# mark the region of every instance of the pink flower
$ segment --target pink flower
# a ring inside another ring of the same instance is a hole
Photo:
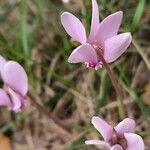
[[[2,79],[4,83],[3,89],[0,89],[0,106],[6,106],[11,110],[15,111],[16,112],[20,111],[26,104],[26,96],[28,89],[28,81],[26,73],[22,67],[22,66],[17,63],[18,62],[12,61],[6,61],[1,55],[0,57],[0,74]]]
[[[97,54],[97,52],[94,47],[98,47],[100,48],[104,58],[107,63],[110,63],[114,61],[120,57],[125,51],[127,49],[131,42],[132,38],[130,33],[125,33],[119,34],[117,35],[122,19],[123,15],[122,11],[117,12],[107,17],[100,23],[99,18],[99,13],[98,6],[96,0],[92,0],[92,14],[91,29],[88,39],[86,36],[86,32],[84,27],[80,20],[70,13],[68,12],[64,12],[61,16],[61,22],[66,32],[75,40],[82,44],[74,50],[73,51],[70,56],[68,60],[68,62],[73,63],[78,63],[83,62],[85,63],[87,67],[91,67],[96,69],[96,70],[101,67],[102,67],[102,63],[100,59]]]
[[[115,127],[114,128],[112,127],[103,120],[101,118],[94,116],[91,121],[95,128],[100,132],[104,139],[104,141],[96,140],[89,140],[85,141],[85,144],[92,145],[90,144],[99,145],[106,148],[106,149],[115,150],[144,150],[144,143],[142,138],[138,135],[134,133],[135,129],[135,121],[129,118],[124,119],[122,122],[121,122]]]

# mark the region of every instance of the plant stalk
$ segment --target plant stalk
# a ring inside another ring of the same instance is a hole
[[[70,128],[69,128],[63,124],[54,116],[45,108],[41,105],[35,100],[35,96],[29,92],[28,94],[30,98],[32,104],[35,105],[36,108],[46,116],[50,119],[53,120],[54,123],[60,128],[67,133],[68,133],[72,132],[70,130]]]
[[[99,46],[95,45],[93,45],[94,50],[95,49],[99,59],[101,60],[106,69],[110,79],[115,90],[118,98],[119,105],[120,107],[119,106],[120,110],[119,111],[121,119],[124,119],[126,115],[125,106],[124,108],[123,99],[123,95],[121,90],[118,85],[118,83],[115,77],[115,76],[112,71],[108,64],[105,60],[102,54],[102,50]]]

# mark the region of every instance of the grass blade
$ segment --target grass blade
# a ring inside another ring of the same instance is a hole
[[[133,16],[133,21],[131,27],[131,32],[134,32],[137,28],[139,25],[142,15],[144,11],[145,5],[145,0],[139,0],[139,2],[135,11],[134,18]]]

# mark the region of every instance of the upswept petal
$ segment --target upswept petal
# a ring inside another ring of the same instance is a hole
[[[5,57],[0,56],[0,74],[1,74],[2,70],[3,70],[4,66],[7,62],[4,58]],[[0,75],[0,76],[1,76],[1,75]]]
[[[0,89],[0,106],[8,106],[6,107],[11,108],[12,106],[11,102],[6,92],[2,89]]]
[[[99,22],[99,10],[98,5],[96,0],[92,0],[92,16],[91,25],[91,29],[90,34],[88,40],[90,42],[94,42],[95,38],[94,40],[94,37],[97,31],[99,24],[100,20]]]
[[[84,144],[91,145],[101,145],[101,147],[108,149],[110,148],[110,145],[107,143],[103,141],[97,140],[88,140],[84,142],[86,143]]]
[[[105,40],[114,36],[117,34],[122,20],[123,14],[122,10],[121,12],[120,10],[119,12],[117,12],[113,14],[110,15],[103,20],[100,24],[96,35],[96,39],[99,44],[103,47],[104,45]]]
[[[144,144],[143,140],[139,135],[132,133],[125,133],[124,135],[127,141],[127,146],[126,150],[144,150]]]
[[[68,12],[64,12],[61,16],[61,22],[64,28],[69,35],[75,40],[81,43],[82,44],[86,42],[86,32],[84,27],[80,20],[76,17],[70,13]]]
[[[113,131],[113,129],[110,125],[100,118],[96,116],[94,116],[93,118],[92,116],[92,121],[91,121],[94,126],[101,134],[106,142],[108,142],[110,139],[112,135]]]
[[[126,118],[118,124],[115,128],[115,129],[117,132],[117,134],[122,135],[124,135],[124,133],[130,133],[135,132],[135,127],[136,125],[134,120],[129,118]]]
[[[8,88],[8,91],[11,98],[11,100],[13,104],[11,108],[13,111],[18,112],[21,110],[22,103],[21,102],[21,97],[10,88]]]
[[[119,145],[117,144],[112,147],[111,148],[110,150],[123,150],[123,148]]]
[[[106,62],[110,63],[114,61],[122,55],[126,50],[129,46],[132,40],[131,34],[129,33],[124,33],[117,35],[112,37],[112,38],[107,39],[105,42],[104,54],[104,58],[106,61]]]
[[[25,96],[27,94],[28,86],[28,81],[26,73],[21,65],[16,62],[12,61],[8,61],[6,65],[5,63],[5,66],[2,72],[2,76],[4,83],[16,92],[17,92],[23,96]]]
[[[84,62],[88,62],[97,63],[98,59],[97,61],[97,55],[94,49],[90,44],[87,43],[78,47],[74,50],[73,51],[69,57],[68,60],[69,63],[75,63]]]

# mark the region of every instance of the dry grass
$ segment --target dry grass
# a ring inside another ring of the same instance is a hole
[[[75,1],[69,4],[64,4],[59,0],[42,1],[38,0],[29,0],[25,2],[25,0],[1,0],[0,4],[0,49],[1,55],[19,62],[24,66],[29,76],[30,92],[34,95],[34,99],[47,110],[50,115],[51,115],[67,128],[67,130],[61,127],[61,125],[48,117],[44,115],[44,113],[31,103],[33,97],[28,96],[28,106],[21,113],[17,114],[10,113],[6,109],[2,109],[0,121],[1,133],[6,135],[11,139],[13,150],[73,150],[98,150],[100,147],[91,147],[84,144],[84,139],[100,138],[97,132],[90,123],[90,120],[93,115],[98,115],[113,125],[117,124],[121,119],[118,110],[118,104],[116,100],[116,95],[104,68],[96,72],[91,69],[87,69],[81,65],[72,65],[68,64],[67,59],[72,49],[76,47],[76,43],[68,38],[60,23],[59,17],[61,12],[68,10],[73,12],[82,18],[82,21],[86,23],[88,29],[90,15],[90,9],[91,5],[89,1],[84,0],[79,2]],[[140,20],[136,25],[131,25],[138,2],[126,0],[126,6],[124,1],[116,2],[118,1],[106,2],[103,0],[98,0],[101,5],[101,18],[117,10],[123,9],[124,13],[124,19],[121,31],[131,31],[134,38],[134,42],[129,48],[127,53],[123,56],[115,63],[111,65],[116,75],[120,85],[124,93],[124,102],[128,117],[135,119],[137,125],[136,132],[144,138],[146,150],[150,150],[150,102],[148,102],[149,96],[142,96],[146,93],[150,93],[150,89],[146,88],[150,83],[149,60],[150,55],[149,38],[150,29],[149,18],[149,12],[146,4]]]

